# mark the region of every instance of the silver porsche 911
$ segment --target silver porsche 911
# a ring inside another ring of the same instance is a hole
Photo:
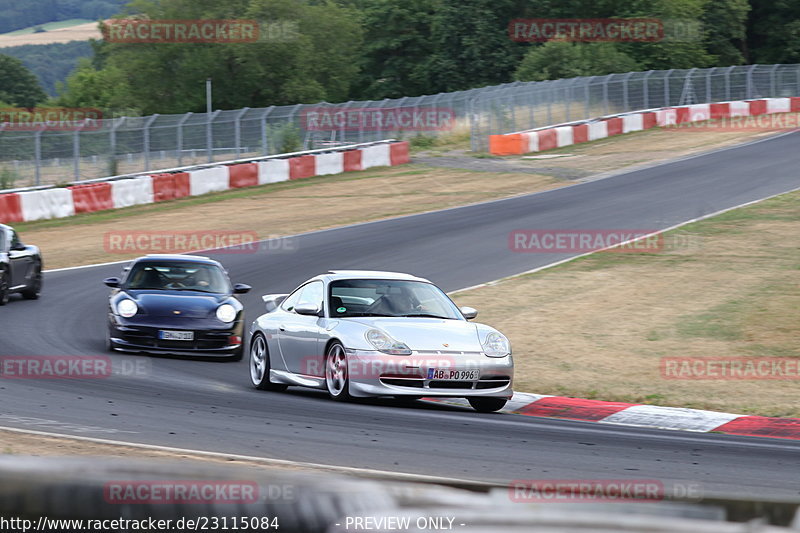
[[[422,397],[465,397],[475,410],[487,412],[500,410],[512,395],[513,365],[510,343],[504,335],[489,326],[468,322],[478,314],[473,308],[458,308],[444,292],[428,280],[405,274],[373,271],[331,271],[308,280],[291,293],[263,296],[268,311],[254,321],[250,329],[250,375],[254,387],[266,390],[284,390],[290,385],[324,389],[335,401],[356,397],[392,396],[404,399],[418,399]]]

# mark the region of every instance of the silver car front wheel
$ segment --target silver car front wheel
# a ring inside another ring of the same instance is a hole
[[[338,401],[344,401],[350,399],[349,388],[349,382],[347,358],[345,350],[342,344],[338,342],[334,342],[327,350],[325,361],[325,380],[328,391],[331,398]]]
[[[260,332],[253,335],[250,344],[250,358],[249,362],[251,382],[257,388],[261,390],[282,391],[286,390],[287,385],[271,383],[270,378],[270,363],[268,349],[266,340]]]

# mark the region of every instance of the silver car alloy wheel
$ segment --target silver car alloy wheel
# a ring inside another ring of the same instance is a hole
[[[267,365],[266,362],[267,352],[264,338],[260,335],[256,335],[251,342],[250,355],[250,370],[251,380],[254,385],[259,385],[263,379],[265,374]]]
[[[347,391],[344,390],[347,385],[347,362],[345,350],[341,344],[334,344],[329,350],[326,359],[326,371],[325,375],[327,388],[331,396],[336,397],[340,396]]]

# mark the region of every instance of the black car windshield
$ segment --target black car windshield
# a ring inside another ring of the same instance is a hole
[[[211,293],[229,293],[231,289],[229,280],[223,270],[216,265],[191,262],[142,262],[133,266],[126,279],[125,288],[133,290],[172,290],[193,291]]]
[[[462,315],[453,302],[437,286],[425,282],[402,280],[365,279],[349,279],[330,282],[330,316],[335,317],[377,316],[461,319]]]

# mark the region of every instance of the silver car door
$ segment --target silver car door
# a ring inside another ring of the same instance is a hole
[[[289,371],[299,374],[322,376],[322,370],[321,365],[318,361],[318,347],[321,331],[320,323],[321,319],[316,316],[307,316],[296,313],[294,307],[301,304],[313,304],[322,309],[323,282],[314,280],[303,287],[296,302],[291,302],[281,309],[282,313],[279,318],[279,342],[282,355]]]

